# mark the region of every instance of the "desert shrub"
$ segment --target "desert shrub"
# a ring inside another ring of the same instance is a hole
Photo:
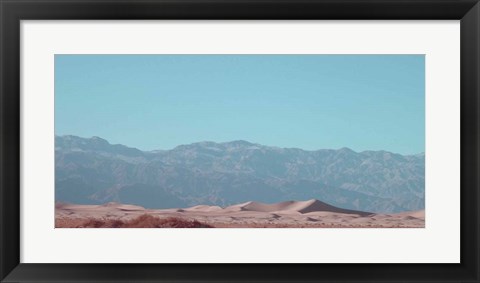
[[[105,227],[105,220],[99,219],[92,219],[94,218],[86,220],[82,225],[81,223],[81,227],[86,228],[100,228]]]
[[[211,228],[212,226],[200,222],[196,220],[187,220],[179,218],[172,217],[166,218],[159,218],[148,214],[144,214],[140,216],[131,220],[125,222],[122,226],[122,228]]]
[[[166,218],[161,218],[146,214],[144,214],[132,219],[123,221],[116,219],[108,219],[104,218],[100,219],[96,218],[83,219],[70,219],[66,218],[56,219],[55,223],[57,228],[212,228],[213,226],[194,220],[188,220],[174,217]]]

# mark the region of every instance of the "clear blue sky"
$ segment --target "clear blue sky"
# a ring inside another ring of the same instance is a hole
[[[295,147],[309,150],[348,147],[356,151],[371,150],[385,150],[405,154],[425,152],[425,71],[423,55],[55,55],[55,135],[71,134],[84,137],[99,136],[113,143],[118,143],[144,150],[170,149],[178,145],[202,141],[222,142],[236,140],[245,140],[270,146]]]

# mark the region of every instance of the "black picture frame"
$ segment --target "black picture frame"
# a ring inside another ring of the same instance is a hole
[[[227,282],[424,282],[480,282],[479,251],[479,130],[480,6],[477,1],[464,0],[293,0],[119,0],[0,0],[1,33],[0,122],[0,278],[2,282]],[[354,20],[461,20],[461,263],[457,264],[28,264],[20,263],[20,109],[20,21],[28,19],[49,20],[63,19],[108,20],[164,19],[223,19],[227,20],[270,19],[305,20],[309,19]]]

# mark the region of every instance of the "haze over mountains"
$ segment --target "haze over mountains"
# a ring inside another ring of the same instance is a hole
[[[73,136],[55,136],[55,185],[56,201],[83,204],[100,204],[112,201],[122,203],[139,205],[148,208],[175,208],[208,205],[226,206],[251,201],[271,203],[293,200],[317,199],[334,206],[349,209],[381,213],[389,213],[424,209],[425,159],[424,154],[405,156],[384,151],[372,151],[356,152],[346,148],[335,150],[326,149],[310,151],[293,148],[281,148],[265,146],[244,141],[234,141],[225,143],[203,142],[179,146],[171,150],[143,151],[122,145],[113,145],[98,137],[84,138]]]

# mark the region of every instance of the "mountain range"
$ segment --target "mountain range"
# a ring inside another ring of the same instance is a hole
[[[114,145],[99,137],[85,138],[69,135],[55,137],[55,197],[57,202],[68,202],[80,204],[99,204],[113,202],[139,205],[148,208],[175,208],[199,205],[215,205],[224,207],[234,204],[251,201],[270,203],[292,200],[318,199],[331,205],[347,209],[381,213],[391,213],[425,209],[425,154],[402,155],[384,151],[370,151],[356,152],[347,148],[309,151],[296,148],[271,147],[239,140],[226,143],[202,142],[178,146],[170,150],[143,151],[122,145]]]

